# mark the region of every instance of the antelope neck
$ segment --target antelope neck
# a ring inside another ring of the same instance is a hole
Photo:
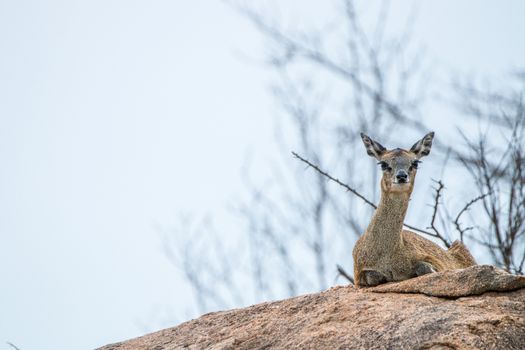
[[[370,239],[379,240],[384,244],[395,244],[399,242],[404,220],[408,206],[408,202],[410,197],[410,193],[402,193],[382,192],[380,204],[376,210],[366,232]]]

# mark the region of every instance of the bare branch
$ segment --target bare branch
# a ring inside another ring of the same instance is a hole
[[[16,350],[20,350],[19,348],[12,343],[10,342],[6,342],[6,344],[10,346],[14,349]]]
[[[466,145],[466,152],[455,152],[460,163],[470,174],[480,195],[465,205],[453,222],[462,240],[465,235],[486,249],[490,254],[494,263],[510,272],[523,273],[523,266],[525,259],[524,241],[525,223],[525,164],[523,155],[525,151],[525,116],[523,102],[524,83],[522,88],[507,90],[503,92],[481,91],[471,83],[456,86],[459,99],[459,108],[468,116],[475,119],[480,123],[485,123],[486,131],[473,140],[460,133]],[[482,210],[477,217],[488,227],[479,229],[482,237],[464,234],[468,229],[463,229],[459,221],[462,214],[477,201],[482,201]],[[488,132],[489,126],[498,131],[498,134]]]
[[[469,230],[473,228],[472,227],[468,227],[464,229],[462,229],[459,221],[461,217],[472,205],[488,196],[490,194],[486,193],[485,193],[473,199],[467,203],[466,204],[458,213],[456,217],[453,222],[456,228],[460,235],[460,241],[463,242],[464,233]]]
[[[375,209],[377,209],[377,206],[365,197],[358,192],[353,188],[346,184],[342,182],[338,179],[333,177],[319,168],[317,165],[313,164],[309,161],[300,156],[296,153],[292,152],[293,156],[298,159],[305,163],[309,166],[313,168],[319,173],[324,176],[343,187],[347,189],[347,190],[363,200],[366,203],[371,206]]]
[[[429,229],[432,229],[433,233],[431,233],[431,236],[436,238],[442,241],[448,249],[451,245],[450,242],[440,233],[435,224],[436,216],[437,218],[439,204],[439,200],[442,194],[441,193],[444,188],[444,185],[441,180],[432,180],[438,184],[438,186],[435,190],[434,200],[433,211],[430,224]]]
[[[314,169],[322,175],[326,177],[339,185],[343,187],[361,199],[367,204],[371,206],[375,209],[377,209],[377,206],[361,194],[356,190],[348,185],[342,182],[338,179],[333,177],[321,169],[316,165],[307,160],[296,153],[292,152],[295,157]],[[440,238],[441,237],[433,233],[416,227],[408,224],[404,223],[404,226],[419,232],[433,237]]]
[[[425,125],[419,120],[408,117],[401,109],[399,105],[389,100],[385,95],[381,89],[376,89],[366,82],[358,77],[352,70],[348,69],[341,64],[335,61],[316,48],[307,46],[307,43],[302,42],[286,34],[278,28],[269,24],[256,12],[248,8],[236,5],[236,9],[248,19],[263,33],[281,45],[286,50],[286,55],[279,60],[279,64],[283,65],[298,57],[304,58],[306,62],[313,63],[319,68],[340,77],[345,81],[351,83],[355,88],[364,92],[373,101],[380,107],[384,108],[392,118],[411,126],[419,130],[426,130]],[[369,51],[369,58],[376,59],[378,54],[373,50]],[[381,70],[375,70],[374,75],[381,74]]]
[[[354,285],[355,284],[354,280],[341,266],[337,264],[336,266],[337,268],[338,274],[342,276],[347,279],[350,283]]]

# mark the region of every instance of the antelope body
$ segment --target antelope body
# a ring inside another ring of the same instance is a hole
[[[432,272],[463,268],[477,264],[466,247],[459,241],[454,242],[450,248],[446,250],[429,240],[411,231],[403,230],[403,223],[414,184],[418,164],[420,158],[429,154],[432,144],[434,133],[431,132],[415,143],[409,151],[401,149],[388,150],[380,144],[362,133],[361,136],[368,154],[378,160],[383,170],[383,175],[381,181],[381,200],[364,235],[356,243],[353,251],[354,267],[354,277],[356,286],[372,286],[387,282],[400,281]]]

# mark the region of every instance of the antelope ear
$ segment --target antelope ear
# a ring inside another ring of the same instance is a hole
[[[368,155],[374,157],[378,160],[380,160],[381,156],[386,152],[386,148],[379,143],[373,140],[368,136],[363,133],[361,133],[361,137],[366,149]]]
[[[432,146],[432,142],[434,137],[434,132],[429,132],[429,133],[425,135],[422,139],[418,141],[411,147],[410,151],[414,153],[416,153],[415,154],[418,160],[419,159],[429,154]]]

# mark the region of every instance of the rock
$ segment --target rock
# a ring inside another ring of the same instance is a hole
[[[494,291],[496,292],[516,290],[525,287],[525,276],[519,276],[513,275],[489,265],[477,265],[465,269],[446,271],[439,273],[430,274],[396,283],[390,283],[370,288],[366,288],[367,291],[379,292],[408,293],[421,293],[431,296],[451,298],[456,298],[464,296],[480,295],[482,293]]]
[[[275,302],[268,302],[241,309],[212,313],[172,328],[120,343],[104,346],[101,350],[151,349],[156,350],[185,349],[332,349],[336,348],[355,349],[525,349],[525,291],[524,278],[507,274],[495,268],[484,266],[478,266],[458,271],[437,273],[406,281],[371,288],[335,287],[323,292]]]

